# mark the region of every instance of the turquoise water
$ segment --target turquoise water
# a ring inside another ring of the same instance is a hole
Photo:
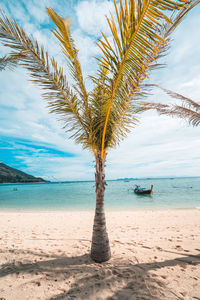
[[[116,210],[137,209],[189,208],[200,207],[200,177],[194,178],[157,179],[145,179],[125,181],[107,181],[107,184],[105,196],[105,204],[107,209],[112,209]],[[68,183],[43,183],[21,184],[4,184],[0,185],[0,210],[58,210],[87,210],[94,209],[95,205],[95,182],[70,182]],[[148,188],[153,184],[154,186],[154,191],[153,195],[136,195],[133,191],[135,184]]]

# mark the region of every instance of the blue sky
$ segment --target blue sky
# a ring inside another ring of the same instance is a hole
[[[89,180],[94,178],[94,160],[92,155],[68,138],[68,134],[63,131],[61,124],[54,115],[48,114],[48,110],[39,90],[28,81],[27,73],[23,69],[19,68],[12,72],[7,70],[0,73],[0,161],[34,175],[43,177],[50,180]],[[200,128],[192,128],[186,122],[164,116],[160,117],[155,113],[149,112],[141,115],[139,124],[132,131],[127,139],[122,142],[120,146],[109,153],[106,170],[106,178],[111,179],[126,177],[175,176],[199,176],[200,158],[199,154],[200,144]],[[109,36],[109,31],[105,21],[105,15],[114,10],[112,1],[98,1],[91,0],[85,1],[23,0],[1,0],[0,7],[8,15],[15,18],[24,29],[48,49],[49,53],[54,56],[61,65],[66,64],[61,51],[51,32],[53,25],[46,14],[45,7],[52,7],[62,16],[70,16],[72,23],[72,33],[79,51],[79,56],[88,89],[90,85],[87,75],[95,74],[96,64],[94,57],[100,53],[95,41],[102,31]],[[174,32],[170,50],[164,60],[166,67],[152,73],[151,82],[155,82],[166,88],[179,92],[198,101],[200,93],[200,45],[199,41],[200,35],[200,5],[188,15],[178,29]],[[150,100],[165,102],[169,100],[162,92],[155,91]],[[9,51],[0,45],[0,56]]]

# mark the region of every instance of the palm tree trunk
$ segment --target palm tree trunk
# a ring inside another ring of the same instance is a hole
[[[104,208],[104,192],[106,183],[105,182],[105,178],[104,169],[105,159],[101,159],[100,155],[99,154],[96,158],[96,172],[95,176],[96,184],[96,205],[94,221],[93,230],[92,240],[91,253],[91,258],[95,261],[100,263],[109,260],[111,256],[108,236],[106,228],[106,224]]]

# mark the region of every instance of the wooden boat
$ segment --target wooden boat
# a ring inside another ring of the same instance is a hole
[[[134,190],[135,193],[139,195],[150,194],[154,193],[153,192],[153,185],[151,185],[151,189],[149,189],[141,188],[140,186],[136,185],[136,188]]]

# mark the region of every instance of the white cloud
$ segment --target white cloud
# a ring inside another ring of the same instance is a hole
[[[16,20],[20,20],[24,22],[29,22],[30,20],[30,14],[28,14],[25,8],[19,1],[14,1],[12,0],[7,3],[6,3],[5,7],[6,7],[10,15],[16,19]]]
[[[30,1],[24,1],[24,4],[31,17],[38,21],[38,23],[41,23],[49,20],[48,16],[46,12],[46,6],[45,4],[49,2],[45,1],[38,1],[34,0]]]
[[[184,176],[189,175],[198,176],[199,172],[198,161],[200,164],[199,156],[200,138],[200,128],[193,128],[188,126],[186,122],[164,116],[159,116],[150,113],[148,114],[144,114],[139,125],[134,129],[127,139],[122,142],[119,148],[112,150],[108,157],[107,178],[128,177],[139,177],[162,176]]]
[[[109,1],[97,1],[93,0],[91,1],[85,1],[79,2],[76,8],[76,11],[80,27],[83,31],[89,34],[97,36],[101,36],[101,31],[103,31],[106,35],[109,31],[108,30],[108,24],[106,20],[106,15],[109,17],[110,13],[114,14],[114,6],[113,2]]]
[[[47,180],[54,181],[67,180],[71,181],[72,180],[84,180],[89,179],[93,180],[94,174],[94,168],[93,164],[86,163],[88,162],[83,163],[83,156],[75,157],[56,157],[50,154],[37,152],[38,153],[33,153],[31,157],[26,155],[20,156],[15,157],[20,160],[29,167],[23,169],[23,171],[39,176]],[[37,168],[39,164],[40,168]],[[87,179],[86,175],[87,173]]]
[[[85,79],[86,79],[88,75],[93,75],[96,73],[97,65],[97,61],[94,57],[98,56],[100,54],[100,50],[98,46],[96,44],[95,40],[88,36],[84,35],[80,29],[76,29],[72,34],[77,49],[79,50],[78,57],[80,61],[83,71],[83,75]],[[90,84],[89,83],[87,79],[86,81],[86,85]]]
[[[193,78],[187,82],[184,83],[180,86],[183,88],[187,88],[187,87],[191,88],[195,88],[200,86],[200,76],[196,76],[198,77]]]

